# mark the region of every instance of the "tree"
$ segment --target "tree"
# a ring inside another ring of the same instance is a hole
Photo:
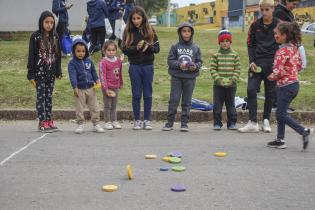
[[[151,16],[153,14],[158,13],[162,11],[167,9],[168,5],[168,0],[136,0],[136,4],[143,7],[148,15]]]

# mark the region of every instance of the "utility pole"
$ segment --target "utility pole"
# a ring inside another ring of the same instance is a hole
[[[167,26],[170,27],[171,23],[171,0],[168,0],[167,15]]]
[[[247,0],[243,0],[243,21],[242,28],[242,32],[245,32],[246,16],[246,10]]]

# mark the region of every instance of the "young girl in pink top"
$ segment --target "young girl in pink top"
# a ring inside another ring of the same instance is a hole
[[[301,32],[297,23],[282,22],[275,28],[275,38],[278,44],[281,44],[279,49],[276,53],[274,60],[273,72],[267,78],[272,81],[277,81],[277,109],[276,113],[277,123],[277,139],[268,143],[268,147],[273,147],[281,149],[285,149],[286,147],[284,139],[285,133],[285,126],[286,124],[302,136],[303,146],[303,150],[307,149],[310,140],[313,132],[313,129],[303,127],[286,112],[290,104],[297,95],[299,90],[299,85],[298,74],[302,69],[302,62],[300,53],[298,47],[298,43],[301,43]]]
[[[113,128],[117,129],[121,129],[121,125],[118,123],[117,118],[116,109],[118,98],[119,89],[123,86],[122,71],[122,63],[121,58],[116,57],[117,50],[117,46],[114,41],[110,40],[105,43],[103,47],[102,52],[105,56],[99,63],[99,75],[101,83],[103,95],[104,105],[104,112],[105,128],[109,130],[113,129]]]

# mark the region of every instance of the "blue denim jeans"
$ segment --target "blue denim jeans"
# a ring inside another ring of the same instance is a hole
[[[141,98],[143,94],[144,106],[144,120],[150,120],[151,116],[152,100],[152,85],[154,74],[154,69],[153,65],[135,65],[131,64],[129,68],[129,74],[131,83],[132,91],[132,104],[134,116],[134,120],[140,120]]]
[[[302,126],[287,113],[287,110],[289,106],[293,99],[297,96],[299,89],[299,83],[298,82],[282,87],[278,87],[277,90],[277,107],[276,116],[278,124],[277,133],[277,139],[281,139],[283,140],[285,136],[285,126],[286,124],[294,130],[301,135],[305,135],[305,128]]]

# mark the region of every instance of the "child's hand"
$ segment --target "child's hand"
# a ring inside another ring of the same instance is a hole
[[[223,86],[224,86],[224,83],[223,78],[218,78],[217,81],[218,85]]]
[[[186,64],[185,63],[181,63],[180,66],[181,71],[182,70],[186,70]]]
[[[124,55],[123,53],[120,57],[120,59],[123,63],[124,59]]]
[[[68,5],[66,7],[67,11],[68,10],[74,5],[72,4]]]
[[[257,66],[254,62],[250,64],[250,69],[252,72],[256,72]]]
[[[194,71],[198,68],[197,67],[193,62],[189,67],[189,71],[193,72]]]
[[[35,87],[36,89],[36,82],[33,78],[31,81],[30,79],[30,82],[34,89]]]
[[[137,46],[137,50],[139,50],[143,48],[145,41],[144,40],[140,40],[142,41],[138,42]]]
[[[75,97],[79,97],[79,90],[80,89],[76,88],[74,90],[74,95]]]
[[[56,77],[57,80],[61,80],[62,79],[62,75]]]
[[[144,52],[148,49],[149,45],[150,44],[146,43],[145,42],[144,47],[142,51],[143,52]]]
[[[99,89],[101,86],[101,84],[99,80],[97,81],[96,82],[93,87],[94,90]]]

